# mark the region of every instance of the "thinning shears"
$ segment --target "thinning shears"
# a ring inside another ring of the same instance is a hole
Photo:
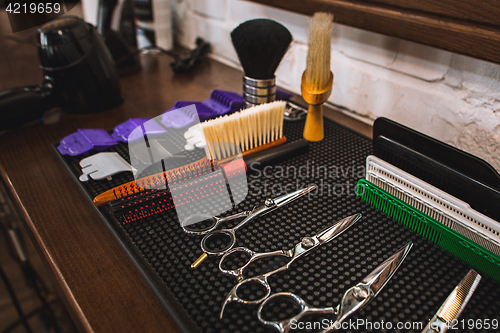
[[[355,312],[363,308],[375,298],[392,277],[405,259],[412,246],[412,242],[409,242],[381,264],[364,278],[361,282],[347,290],[344,294],[340,304],[335,307],[318,308],[310,307],[305,301],[295,294],[287,292],[277,293],[267,298],[260,306],[257,313],[259,321],[266,325],[274,327],[281,333],[286,333],[290,331],[292,324],[297,322],[304,316],[310,314],[332,314],[337,316],[336,320],[327,328],[320,332],[325,333],[340,329],[343,321]],[[280,298],[291,298],[293,302],[297,303],[301,310],[298,314],[290,318],[279,321],[270,321],[263,319],[262,313],[265,308],[273,299]]]
[[[268,282],[269,277],[277,273],[288,269],[292,263],[302,256],[307,254],[312,250],[321,245],[330,242],[350,227],[361,218],[361,214],[354,214],[354,215],[344,218],[325,228],[315,235],[311,237],[305,237],[290,250],[285,252],[279,253],[280,251],[273,252],[267,256],[279,255],[283,255],[283,253],[291,258],[286,264],[274,270],[261,275],[242,280],[236,284],[227,296],[221,309],[220,318],[222,318],[224,310],[227,304],[234,301],[246,304],[256,304],[261,302],[268,298],[271,293],[271,288]],[[254,282],[261,283],[266,289],[266,295],[259,299],[255,300],[245,300],[237,295],[237,291],[242,285]],[[250,261],[252,261],[264,257],[264,254],[254,254]],[[240,268],[241,272],[235,271],[233,275],[241,274],[246,265]]]
[[[266,199],[264,205],[256,206],[250,211],[246,211],[230,216],[222,218],[210,217],[212,224],[208,227],[197,231],[182,226],[184,231],[191,234],[205,235],[201,242],[201,247],[204,253],[196,262],[190,266],[195,269],[199,263],[205,259],[207,255],[215,255],[219,256],[224,254],[228,251],[233,248],[236,242],[236,231],[248,223],[297,199],[316,189],[315,184],[306,188],[297,190],[293,192],[285,194],[275,198],[270,198]],[[216,229],[221,223],[239,218],[244,217],[244,219],[231,229]],[[211,243],[218,244],[216,248],[210,246]],[[204,220],[198,216],[191,217],[199,220]],[[227,238],[223,241],[217,241],[222,238]]]

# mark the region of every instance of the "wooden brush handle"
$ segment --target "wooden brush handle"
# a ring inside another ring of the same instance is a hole
[[[304,138],[309,141],[320,141],[324,138],[323,121],[323,115],[322,104],[328,100],[332,90],[334,76],[330,72],[330,79],[328,85],[322,89],[315,89],[305,84],[305,72],[303,73],[301,85],[301,92],[304,99],[309,105],[309,107],[303,134]]]
[[[267,143],[248,150],[242,152],[242,157],[245,158],[249,157],[255,154],[284,144],[287,142],[287,139],[284,135],[282,138]],[[234,156],[233,156],[220,160],[218,160],[217,163],[219,165],[234,160]]]
[[[322,104],[316,105],[311,104],[309,107],[303,134],[304,139],[315,142],[320,141],[324,138],[323,119],[323,111]]]

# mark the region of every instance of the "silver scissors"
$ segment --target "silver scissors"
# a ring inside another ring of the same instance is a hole
[[[292,258],[288,263],[274,270],[261,275],[245,279],[237,283],[226,297],[219,317],[222,319],[224,310],[227,304],[234,301],[246,304],[256,304],[261,302],[268,298],[271,293],[271,288],[268,282],[269,277],[277,273],[288,269],[293,262],[317,247],[323,244],[330,242],[350,227],[361,218],[361,214],[354,214],[354,215],[344,218],[325,228],[315,235],[311,237],[304,237],[300,242],[296,244],[294,248],[288,251],[288,256]],[[255,300],[245,300],[238,296],[237,291],[242,285],[253,282],[258,282],[266,288],[266,295],[259,299]],[[258,254],[253,257],[254,260],[263,257],[263,254]],[[274,252],[273,255],[279,255]]]
[[[313,185],[306,188],[294,191],[275,198],[270,198],[266,199],[264,205],[256,206],[250,211],[246,211],[230,216],[223,218],[214,217],[212,221],[213,224],[207,228],[197,231],[187,229],[183,226],[184,231],[192,234],[205,235],[201,242],[201,247],[204,253],[201,258],[207,254],[210,255],[222,255],[232,248],[233,248],[236,242],[236,231],[248,223],[297,199],[314,190],[317,186]],[[216,229],[219,224],[231,220],[242,217],[246,217],[234,227],[230,229]],[[230,239],[226,244],[216,249],[211,249],[209,245],[211,240],[215,243],[217,238],[222,236]]]
[[[266,325],[274,327],[281,333],[286,333],[290,331],[292,324],[297,322],[304,316],[310,314],[332,314],[337,316],[335,321],[327,328],[320,332],[323,333],[334,331],[340,329],[343,321],[355,312],[363,308],[375,298],[392,277],[404,260],[412,247],[412,242],[409,242],[381,264],[369,274],[359,283],[346,291],[343,296],[340,304],[335,307],[317,308],[310,307],[305,301],[295,294],[286,292],[278,293],[274,294],[265,300],[260,306],[257,313],[259,321]],[[279,297],[286,298],[290,298],[299,305],[301,311],[293,317],[279,321],[268,321],[263,319],[262,314],[264,307],[274,299]]]

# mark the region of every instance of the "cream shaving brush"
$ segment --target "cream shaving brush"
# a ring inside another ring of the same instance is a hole
[[[324,138],[323,121],[323,113],[322,104],[326,102],[331,93],[333,81],[333,75],[330,69],[331,38],[333,29],[333,15],[328,13],[315,13],[311,22],[308,44],[307,65],[302,77],[301,86],[301,92],[304,99],[309,105],[303,136],[307,141],[320,141]]]

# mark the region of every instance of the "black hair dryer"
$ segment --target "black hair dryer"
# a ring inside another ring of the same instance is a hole
[[[66,113],[95,113],[113,108],[123,103],[116,66],[109,52],[101,38],[93,26],[74,16],[66,16],[50,22],[40,27],[37,33],[37,41],[40,66],[43,72],[44,79],[41,85],[15,88],[0,92],[0,131],[19,126],[42,117],[44,112],[54,107],[61,107]]]

